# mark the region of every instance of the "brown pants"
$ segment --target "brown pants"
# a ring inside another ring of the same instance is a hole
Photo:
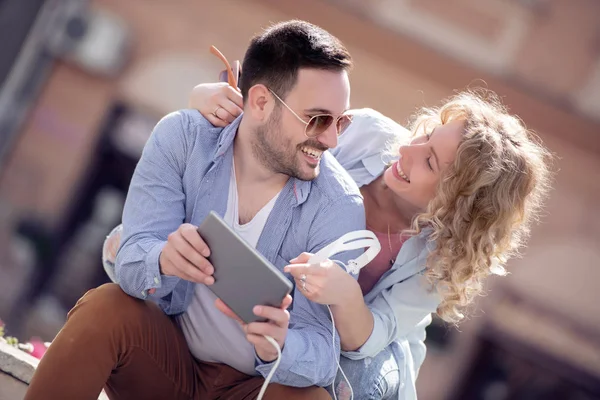
[[[111,399],[233,399],[252,399],[256,398],[264,381],[263,377],[251,377],[225,365],[200,362],[191,355],[184,337],[177,325],[152,302],[132,298],[123,292],[117,284],[107,284],[86,293],[69,313],[67,322],[42,359],[35,373],[25,399],[29,400],[46,399],[59,399],[96,400],[103,387]],[[331,399],[323,388],[295,388],[274,384],[269,384],[264,399]]]

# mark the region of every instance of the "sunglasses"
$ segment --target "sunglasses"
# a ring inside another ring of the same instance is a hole
[[[273,96],[279,100],[297,119],[305,125],[305,135],[310,138],[316,137],[322,134],[334,123],[335,123],[337,135],[341,135],[352,122],[352,116],[349,114],[344,114],[337,116],[329,114],[322,114],[311,116],[308,122],[301,117],[286,104],[273,90],[269,89]]]

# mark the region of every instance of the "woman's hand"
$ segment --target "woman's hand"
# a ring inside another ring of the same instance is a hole
[[[189,107],[197,110],[215,126],[220,127],[225,127],[241,114],[243,109],[243,100],[240,92],[224,82],[206,83],[197,85],[193,90],[190,96],[189,103]]]
[[[334,317],[335,325],[340,337],[341,348],[345,351],[356,351],[365,343],[372,333],[374,326],[374,317],[364,301],[361,289],[357,281],[336,263],[330,260],[324,261],[318,265],[311,265],[307,264],[311,254],[303,253],[295,259],[291,260],[292,264],[285,267],[284,271],[292,274],[299,289],[308,299],[317,303],[331,305],[331,311]]]
[[[359,286],[355,279],[336,263],[330,260],[326,260],[317,265],[306,264],[312,254],[307,253],[304,253],[289,262],[292,264],[285,267],[283,272],[288,272],[294,277],[297,287],[303,293],[306,298],[317,303],[332,305],[340,305],[345,304],[351,300],[355,295],[362,298],[362,294]]]

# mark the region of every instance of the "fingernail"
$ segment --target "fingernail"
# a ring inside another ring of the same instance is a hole
[[[253,310],[254,313],[258,315],[259,314],[262,312],[262,307],[260,306],[255,306]]]
[[[214,282],[214,278],[210,277],[206,277],[204,281],[206,285],[212,285]]]
[[[202,255],[205,257],[206,257],[210,256],[210,251],[209,249],[205,249],[202,251]]]

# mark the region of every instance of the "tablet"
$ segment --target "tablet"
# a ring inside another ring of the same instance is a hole
[[[286,295],[291,292],[293,286],[288,278],[242,238],[217,214],[212,210],[198,228],[198,232],[210,249],[211,254],[208,259],[214,267],[215,284],[206,286],[246,323],[265,320],[253,314],[252,308],[257,305],[264,305],[279,307]]]

